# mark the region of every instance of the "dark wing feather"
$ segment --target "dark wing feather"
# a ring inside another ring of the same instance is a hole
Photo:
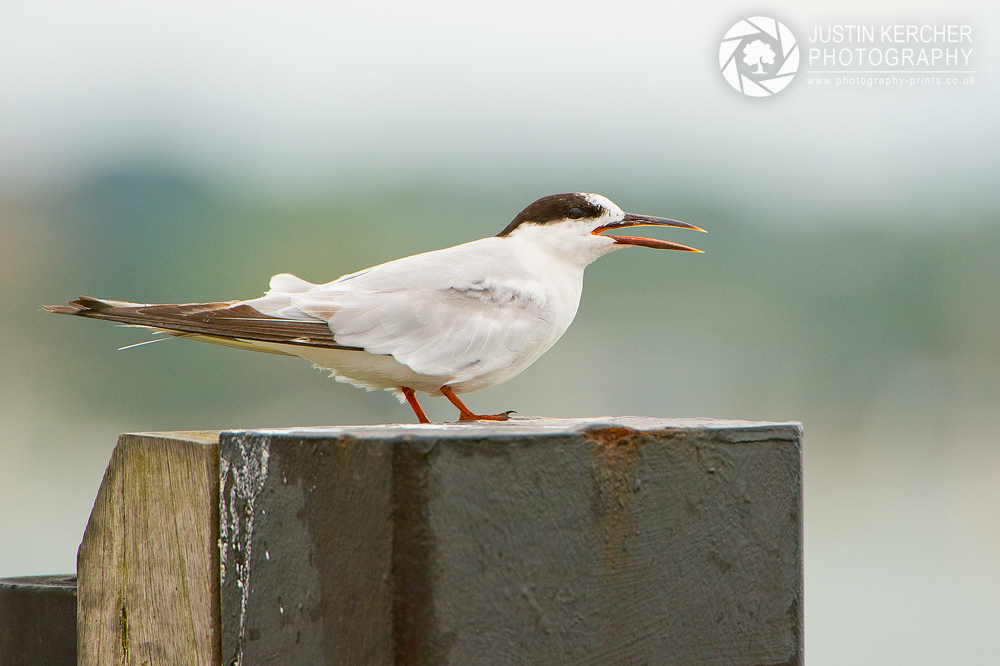
[[[269,316],[247,305],[236,305],[240,301],[184,304],[137,304],[81,297],[66,306],[44,306],[45,311],[111,321],[126,324],[203,335],[232,340],[247,340],[336,349],[362,351],[362,349],[337,344],[327,322],[292,320]]]

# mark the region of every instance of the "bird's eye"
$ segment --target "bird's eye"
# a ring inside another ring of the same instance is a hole
[[[568,213],[568,217],[572,219],[578,219],[582,218],[584,214],[581,208],[575,207],[571,207]]]

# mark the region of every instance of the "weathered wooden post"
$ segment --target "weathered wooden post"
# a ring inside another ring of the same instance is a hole
[[[76,580],[74,575],[51,575],[0,579],[0,666],[71,666],[76,663]]]
[[[222,432],[215,457],[215,434],[122,436],[80,553],[80,663],[293,664],[802,664],[801,425],[695,419],[624,418],[520,419],[505,423],[369,426]]]
[[[78,662],[81,666],[186,664],[194,666],[219,663],[218,492],[218,432],[125,434],[120,437],[108,466],[78,553]]]

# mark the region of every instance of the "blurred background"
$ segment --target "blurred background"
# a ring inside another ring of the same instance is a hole
[[[815,664],[999,664],[1000,603],[1000,113],[998,7],[989,2],[847,2],[687,5],[669,2],[339,3],[302,2],[54,2],[0,3],[0,566],[0,576],[73,572],[75,553],[115,439],[120,432],[413,421],[413,414],[390,396],[337,384],[302,361],[175,340],[120,352],[116,348],[150,339],[143,331],[41,313],[40,307],[87,295],[145,302],[185,302],[252,298],[264,293],[270,275],[287,271],[319,283],[388,259],[496,234],[531,200],[559,191],[599,191],[630,212],[674,217],[709,229],[707,235],[668,230],[660,236],[698,246],[704,256],[631,249],[592,264],[576,323],[536,365],[506,384],[468,396],[470,408],[550,416],[637,415],[804,421],[805,425],[806,655]],[[728,86],[718,69],[718,42],[738,19],[761,14],[776,17],[804,41],[817,23],[961,23],[973,26],[976,86],[896,89],[808,87],[804,73],[773,99],[744,98]],[[432,420],[456,417],[443,398],[423,400]]]

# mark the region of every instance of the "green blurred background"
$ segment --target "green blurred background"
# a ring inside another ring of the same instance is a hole
[[[705,256],[629,249],[588,267],[584,295],[575,324],[552,350],[514,381],[468,396],[470,408],[546,416],[649,415],[804,421],[805,426],[806,652],[810,664],[996,664],[1000,656],[993,634],[1000,622],[1000,169],[998,9],[990,3],[848,3],[688,6],[670,3],[376,4],[178,2],[137,5],[89,1],[69,6],[44,2],[0,6],[0,576],[71,572],[80,537],[118,432],[397,422],[414,416],[390,396],[337,384],[302,361],[174,340],[121,352],[116,348],[150,339],[140,330],[43,314],[39,308],[84,294],[150,303],[256,298],[279,271],[319,282],[377,263],[498,233],[527,203],[548,193],[583,190],[603,193],[629,212],[675,217],[709,229],[708,235],[666,230],[661,237],[698,246]],[[745,99],[728,87],[717,68],[718,41],[738,19],[762,13],[777,17],[804,40],[818,23],[962,23],[974,26],[976,85],[962,88],[858,89],[808,87],[802,75],[774,99]],[[431,419],[451,420],[455,412],[443,399],[424,399]]]

